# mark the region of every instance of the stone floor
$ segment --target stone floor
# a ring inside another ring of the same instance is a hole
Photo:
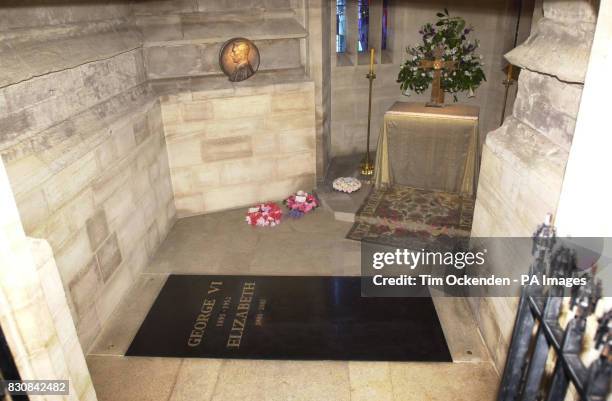
[[[223,273],[227,274],[332,275],[359,275],[360,244],[343,237],[352,224],[335,220],[332,212],[320,209],[298,220],[286,220],[276,228],[251,228],[243,222],[244,209],[182,219],[176,223],[152,262],[120,305],[100,334],[87,359],[99,401],[196,400],[313,400],[320,401],[361,400],[394,401],[427,400],[495,400],[498,378],[464,299],[433,298],[455,363],[446,363],[234,360],[122,357],[169,274]]]

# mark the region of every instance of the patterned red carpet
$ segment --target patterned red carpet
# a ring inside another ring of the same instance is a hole
[[[413,188],[402,186],[394,186],[387,189],[378,190],[374,189],[366,199],[356,215],[354,225],[346,236],[350,239],[398,247],[436,249],[452,249],[458,246],[463,247],[469,239],[474,208],[474,200],[470,197],[457,194]]]

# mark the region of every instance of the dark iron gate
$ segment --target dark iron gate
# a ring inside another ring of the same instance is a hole
[[[550,277],[581,277],[586,279],[586,285],[572,288],[570,307],[575,315],[563,330],[559,322],[563,299],[563,288],[549,287],[523,288],[520,299],[510,347],[497,401],[564,401],[571,383],[582,401],[604,401],[609,393],[612,374],[612,311],[608,311],[599,320],[599,325],[595,339],[595,348],[600,351],[599,358],[586,367],[580,358],[587,317],[593,313],[601,294],[601,283],[589,272],[582,272],[577,269],[575,252],[557,242],[554,228],[549,224],[542,224],[533,236],[533,262],[529,273],[541,279],[544,274]],[[555,354],[556,360],[552,376],[544,374],[550,352]]]
[[[0,381],[9,380],[22,380],[16,366],[11,352],[1,327],[0,328]],[[26,395],[9,395],[5,393],[4,385],[0,385],[0,400],[5,401],[5,400],[20,401],[29,401],[29,397]]]

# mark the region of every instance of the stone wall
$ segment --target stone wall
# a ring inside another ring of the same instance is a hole
[[[311,0],[307,2],[308,14],[308,73],[315,85],[315,102],[317,141],[316,153],[317,157],[317,179],[322,180],[330,158],[331,140],[330,130],[331,122],[331,71],[330,54],[331,44],[329,40],[331,33],[331,9],[328,1],[322,0]]]
[[[601,0],[599,13],[583,90],[578,118],[567,165],[557,213],[556,223],[559,234],[577,237],[597,236],[604,237],[612,237],[612,211],[608,205],[612,197],[612,186],[607,185],[606,176],[602,181],[602,172],[609,171],[609,151],[612,147],[612,136],[602,134],[602,127],[609,127],[609,103],[601,100],[607,98],[612,82],[612,59],[609,52],[612,39],[612,0]],[[612,298],[607,296],[606,301],[612,305]],[[612,279],[604,283],[612,286]]]
[[[312,82],[249,86],[233,86],[229,88],[214,90],[193,90],[162,96],[162,107],[177,214],[181,217],[250,205],[254,203],[270,200],[280,200],[299,189],[311,190],[315,184],[315,132],[314,87]]]
[[[313,188],[315,175],[316,141],[321,146],[322,129],[315,131],[314,109],[315,98],[312,84],[307,76],[312,49],[307,42],[307,5],[302,0],[235,0],[211,3],[202,1],[179,2],[163,1],[135,5],[136,20],[143,33],[143,51],[147,75],[163,98],[164,119],[177,209],[180,216],[223,210],[267,200],[279,200],[298,188]],[[231,84],[223,74],[217,62],[222,45],[229,39],[237,36],[249,38],[258,46],[261,60],[258,73],[247,81]],[[292,173],[282,168],[288,157],[294,158],[296,165]],[[285,127],[282,120],[284,112],[288,114]],[[321,156],[318,169],[324,169]]]
[[[472,235],[476,237],[529,237],[548,212],[555,213],[564,176],[564,171],[572,141],[597,13],[596,7],[588,1],[564,2],[545,0],[543,4],[544,17],[539,20],[535,30],[524,43],[505,56],[510,62],[522,68],[513,112],[499,129],[489,133],[483,151]],[[484,338],[499,371],[503,371],[507,349],[509,344],[517,300],[513,298],[471,298],[472,308],[476,316]],[[503,271],[503,263],[516,255],[517,249],[506,249],[499,257],[489,259],[495,269]]]
[[[173,1],[137,3],[135,7],[136,20],[143,33],[144,41],[143,45],[147,74],[150,79],[173,78],[191,76],[207,76],[222,75],[219,63],[219,54],[224,42],[233,37],[244,37],[254,41],[260,52],[260,71],[295,69],[303,69],[306,63],[303,49],[307,32],[299,19],[304,5],[293,4],[290,0],[236,0],[215,2],[177,2]]]
[[[127,3],[115,2],[111,5],[98,2],[44,2],[37,0],[8,0],[0,2],[0,87],[19,82],[51,72],[69,68],[89,62],[112,57],[119,53],[135,49],[141,46],[141,39],[136,27],[130,24],[131,6]]]
[[[486,80],[477,91],[475,98],[468,98],[464,95],[460,96],[460,102],[480,106],[480,128],[481,136],[499,126],[503,103],[504,87],[502,83],[505,76],[502,69],[505,64],[502,55],[512,48],[518,11],[514,7],[515,2],[507,0],[483,1],[463,0],[454,2],[450,5],[443,2],[418,0],[409,2],[391,1],[389,8],[389,49],[381,54],[379,44],[374,41],[377,52],[376,79],[374,83],[372,107],[372,150],[376,149],[376,142],[384,113],[395,101],[429,101],[430,91],[420,95],[403,96],[396,81],[400,67],[406,58],[405,48],[422,40],[418,33],[420,26],[427,22],[435,21],[437,12],[448,6],[450,14],[464,17],[468,23],[476,27],[472,36],[479,39],[481,43],[479,51],[484,57]],[[368,81],[365,77],[369,69],[367,56],[355,54],[355,50],[349,48],[348,62],[346,57],[337,58],[335,51],[335,35],[331,35],[332,90],[331,113],[331,152],[333,156],[365,151],[367,124],[368,96]],[[331,33],[336,31],[336,21],[332,19]],[[353,17],[349,13],[348,18],[356,19],[356,10]],[[356,23],[348,28],[356,31]],[[452,102],[452,98],[447,93],[447,101]]]
[[[0,125],[2,132],[0,151],[10,178],[27,235],[50,241],[83,349],[88,349],[100,328],[166,234],[176,215],[172,180],[181,216],[230,208],[270,199],[279,200],[294,190],[314,187],[316,144],[322,145],[322,129],[316,130],[314,86],[306,74],[311,54],[307,42],[307,4],[301,0],[169,1],[43,4],[37,0],[7,1],[0,6]],[[243,84],[229,84],[217,66],[219,46],[231,36],[246,36],[256,41],[262,54],[261,72]],[[183,155],[184,146],[198,142],[196,149],[197,161]],[[319,94],[320,125],[325,124],[322,104],[326,95]],[[167,149],[162,116],[162,102],[169,132]],[[167,85],[181,88],[168,96]],[[171,181],[168,153],[173,161],[173,173]]]
[[[120,3],[88,5],[11,7],[0,9],[2,17],[10,16],[10,21],[2,21],[2,76],[0,80],[0,125],[3,133],[0,139],[0,148],[27,235],[48,240],[53,251],[83,349],[87,350],[101,327],[166,234],[175,216],[175,212],[159,101],[146,82],[140,36],[128,23],[130,8]]]
[[[97,399],[66,299],[60,277],[49,245],[43,240],[36,240],[26,237],[3,164],[0,159],[0,324],[22,379],[27,380],[70,380],[70,394],[66,396],[53,396],[53,400],[72,401],[93,401]],[[43,399],[43,396],[31,396],[30,399]]]

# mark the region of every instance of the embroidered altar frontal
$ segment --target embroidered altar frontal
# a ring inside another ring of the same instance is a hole
[[[442,108],[428,107],[421,103],[407,102],[396,102],[385,114],[382,130],[378,144],[375,171],[375,183],[378,188],[394,184],[432,190],[473,195],[475,191],[478,167],[478,107],[453,104]]]
[[[431,298],[362,298],[360,277],[171,275],[168,279],[126,354],[133,356],[325,360],[435,361],[448,362],[452,360]]]

